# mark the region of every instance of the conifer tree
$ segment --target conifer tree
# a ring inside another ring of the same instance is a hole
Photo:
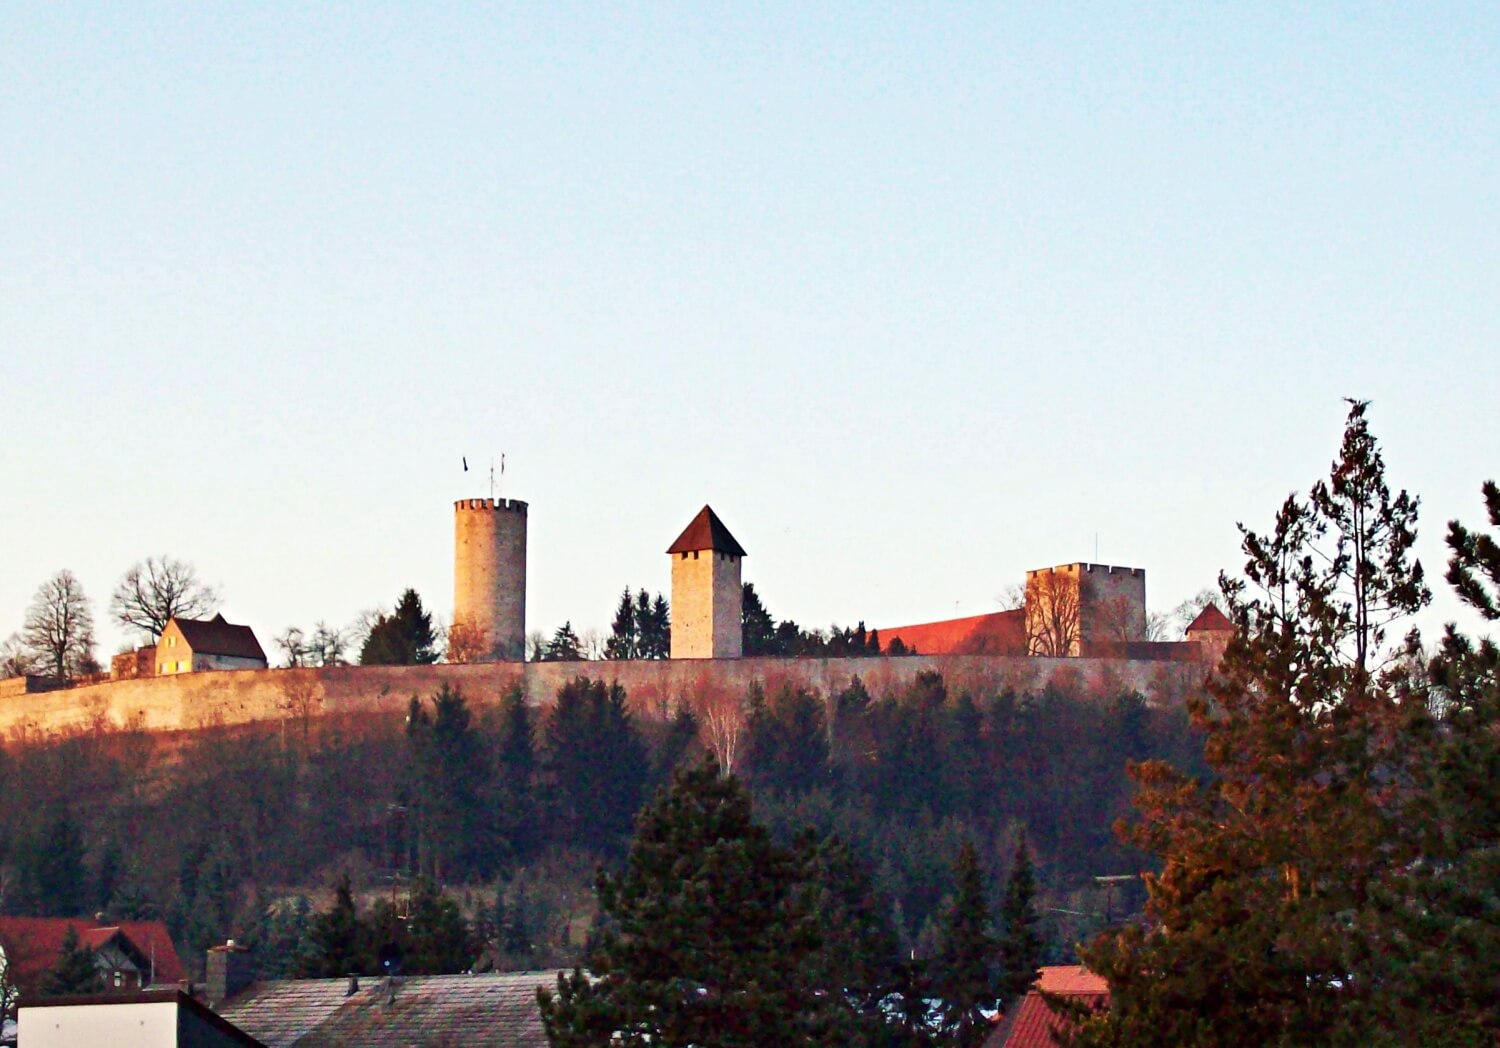
[[[580,639],[572,627],[570,621],[566,621],[555,632],[547,644],[541,661],[578,661],[584,658]]]
[[[438,656],[436,649],[437,637],[433,628],[431,614],[426,611],[416,591],[408,587],[401,596],[393,614],[381,614],[377,617],[361,649],[360,662],[365,665],[411,665],[436,663]]]
[[[622,594],[611,628],[611,635],[606,643],[605,658],[614,660],[635,659],[640,657],[640,635],[635,606],[630,589],[626,587]]]
[[[678,776],[673,786],[643,811],[624,871],[617,876],[601,873],[597,893],[608,922],[586,959],[586,970],[559,977],[557,989],[540,993],[544,1025],[553,1048],[624,1045],[682,1048],[710,1044],[720,1048],[761,1048],[768,1045],[876,1045],[847,991],[851,959],[840,964],[833,984],[818,954],[830,932],[808,906],[823,894],[809,889],[809,860],[778,846],[752,816],[748,793],[710,761]],[[861,939],[853,933],[841,939],[841,949]]]
[[[1146,877],[1150,927],[1128,926],[1105,933],[1082,954],[1086,963],[1111,983],[1111,1008],[1085,1025],[1079,1042],[1086,1045],[1378,1044],[1394,1009],[1392,953],[1378,947],[1405,874],[1428,861],[1432,841],[1431,742],[1438,736],[1425,699],[1402,685],[1385,632],[1428,601],[1420,565],[1412,556],[1418,501],[1404,492],[1391,496],[1361,402],[1354,402],[1330,479],[1315,486],[1309,501],[1288,497],[1267,535],[1244,529],[1245,578],[1221,580],[1238,631],[1210,688],[1212,700],[1190,703],[1212,777],[1204,782],[1156,760],[1133,767],[1139,820],[1121,829],[1127,841],[1159,857],[1161,872]],[[1454,1004],[1418,993],[1416,1011],[1447,1010]]]
[[[965,840],[961,845],[954,871],[954,899],[943,925],[940,952],[934,963],[935,979],[942,1004],[941,1031],[951,1044],[967,1047],[979,1045],[989,1030],[989,1016],[995,1010],[1000,996],[996,978],[997,942],[991,931],[991,923],[982,870],[973,841]]]
[[[651,659],[665,659],[670,657],[670,614],[669,605],[665,597],[659,593],[651,600],[649,611],[641,614],[646,593],[643,589],[638,597],[637,620],[640,633],[640,657]]]
[[[1006,883],[1000,911],[1000,933],[998,942],[999,978],[998,988],[1001,1007],[1008,1010],[1023,997],[1038,977],[1043,954],[1043,944],[1037,929],[1039,918],[1035,905],[1036,883],[1025,832],[1018,835],[1014,857]]]
[[[404,923],[402,971],[407,974],[458,974],[468,969],[472,963],[477,949],[467,924],[456,902],[444,894],[426,877],[418,877],[412,885],[407,919]]]
[[[56,964],[43,975],[39,987],[42,997],[53,997],[90,994],[100,989],[100,976],[92,951],[82,945],[76,928],[70,923],[65,931],[61,954]]]
[[[1460,597],[1488,620],[1500,619],[1500,542],[1493,536],[1470,530],[1456,520],[1450,522],[1447,542],[1452,554],[1446,578]],[[1481,487],[1490,526],[1500,531],[1500,486],[1490,480]]]
[[[370,961],[365,941],[366,937],[357,913],[348,874],[342,873],[337,884],[335,900],[329,911],[313,917],[309,928],[307,950],[298,961],[297,977],[336,977],[352,974],[362,974],[370,971]]]
[[[501,709],[497,760],[496,799],[490,806],[498,821],[500,831],[517,857],[527,859],[540,847],[538,818],[536,813],[535,778],[538,763],[533,713],[520,687],[515,687],[506,695]]]
[[[633,818],[640,805],[650,771],[649,760],[641,735],[628,708],[624,688],[580,676],[562,687],[546,725],[546,762],[555,787],[561,821],[574,842],[603,854],[618,853],[627,839]]]

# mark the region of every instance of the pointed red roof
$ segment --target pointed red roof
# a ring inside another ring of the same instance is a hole
[[[743,557],[747,555],[743,549],[709,506],[705,505],[688,526],[666,552],[670,554],[708,550],[727,553],[734,556]]]
[[[1190,634],[1196,631],[1213,632],[1233,632],[1235,628],[1233,624],[1214,604],[1210,603],[1204,608],[1186,628],[1185,633]]]

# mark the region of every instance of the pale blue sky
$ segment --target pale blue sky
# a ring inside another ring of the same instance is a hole
[[[1147,569],[1149,603],[1166,609],[1238,562],[1235,520],[1264,526],[1283,496],[1321,476],[1336,446],[1346,394],[1368,397],[1394,482],[1424,496],[1424,560],[1440,575],[1444,521],[1479,518],[1479,482],[1500,474],[1494,407],[1500,386],[1500,7],[1490,4],[531,5],[9,4],[0,9],[0,611],[0,636],[16,628],[37,584],[70,566],[104,615],[110,589],[132,561],[158,551],[189,559],[226,593],[225,613],[268,637],[290,623],[341,622],[413,585],[444,615],[452,598],[452,499],[487,493],[482,465],[506,452],[505,493],[531,501],[530,627],[606,627],[622,585],[668,589],[667,544],[708,501],[750,552],[745,571],[778,617],[890,625],[985,611],[1028,568],[1095,556]]]

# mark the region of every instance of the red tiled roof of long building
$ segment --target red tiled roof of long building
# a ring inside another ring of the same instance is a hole
[[[921,654],[935,655],[948,654],[1023,654],[1025,649],[1024,610],[1010,610],[929,623],[895,627],[881,627],[879,631],[882,650],[888,650],[892,641],[899,638],[904,646]]]

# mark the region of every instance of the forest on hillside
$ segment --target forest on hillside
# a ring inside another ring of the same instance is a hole
[[[638,712],[618,685],[579,676],[543,708],[530,707],[518,692],[502,697],[442,693],[391,700],[391,716],[357,721],[328,720],[186,734],[174,741],[104,724],[65,738],[11,738],[0,753],[0,786],[9,802],[0,812],[0,904],[9,913],[166,919],[191,970],[206,946],[230,936],[256,944],[262,975],[285,974],[305,949],[310,918],[345,875],[356,899],[386,898],[385,919],[441,893],[465,920],[463,951],[490,944],[493,963],[509,969],[568,963],[578,958],[595,910],[592,887],[596,869],[621,863],[636,813],[678,768],[702,762],[704,728],[686,708]],[[1110,825],[1130,807],[1126,761],[1158,757],[1193,768],[1201,748],[1182,709],[1152,709],[1139,694],[1052,688],[1038,693],[954,694],[937,673],[925,673],[900,693],[873,695],[857,680],[835,695],[750,689],[733,771],[752,789],[757,817],[785,841],[805,827],[846,841],[888,904],[904,950],[930,952],[962,840],[973,839],[991,888],[1002,883],[1022,832],[1034,857],[1048,958],[1064,961],[1093,929],[1139,904],[1138,886],[1094,879],[1138,872],[1145,864],[1114,839]]]

